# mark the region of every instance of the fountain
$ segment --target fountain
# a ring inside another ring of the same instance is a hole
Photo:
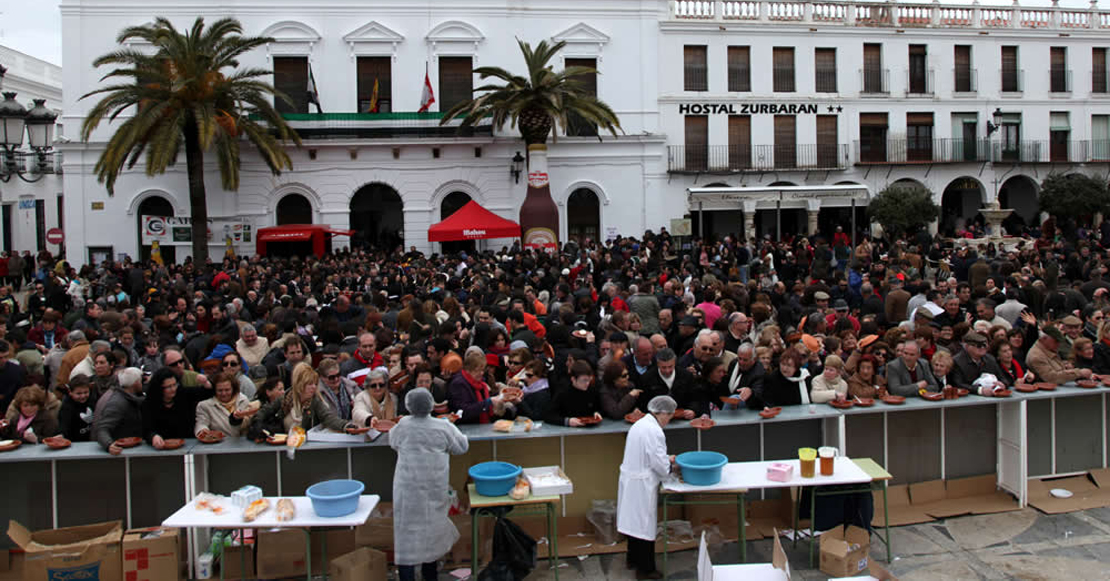
[[[1002,222],[1014,211],[1011,209],[1001,209],[997,199],[988,203],[980,212],[984,217],[987,227],[987,239],[999,244],[1002,239]]]

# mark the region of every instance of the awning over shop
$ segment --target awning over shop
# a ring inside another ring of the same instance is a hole
[[[257,233],[256,250],[259,255],[267,255],[267,243],[304,242],[311,242],[313,251],[317,256],[322,256],[328,247],[326,243],[332,236],[351,236],[354,231],[338,229],[327,225],[305,224],[291,224],[287,225],[260,228]]]
[[[803,203],[808,200],[820,200],[824,206],[850,206],[854,200],[857,205],[865,205],[869,199],[869,192],[867,186],[855,184],[834,185],[745,187],[710,187],[688,188],[690,210],[730,210],[741,209],[744,202],[753,202],[761,204],[759,209],[773,209],[775,202],[781,202],[794,204]]]
[[[516,223],[501,217],[484,208],[472,200],[443,221],[430,227],[428,231],[428,239],[432,242],[441,242],[499,238],[519,238],[521,234],[520,226]]]

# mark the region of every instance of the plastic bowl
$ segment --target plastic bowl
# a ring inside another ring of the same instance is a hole
[[[721,480],[723,467],[727,464],[728,460],[726,456],[716,452],[705,451],[687,452],[676,456],[676,462],[682,471],[682,478],[688,484],[700,486],[706,486],[718,484]]]
[[[470,467],[468,473],[475,482],[476,491],[479,495],[489,497],[497,497],[507,495],[512,489],[522,471],[521,467],[509,463],[493,461],[480,463]]]
[[[306,494],[311,500],[313,509],[317,516],[327,518],[342,517],[353,513],[358,509],[359,498],[365,487],[363,483],[355,480],[338,479],[325,481],[312,485],[306,490]]]

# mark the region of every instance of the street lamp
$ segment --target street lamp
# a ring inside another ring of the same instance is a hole
[[[1000,108],[996,108],[992,115],[994,122],[992,123],[989,119],[987,122],[987,133],[988,137],[999,129],[1000,129],[1003,116],[1003,114]]]
[[[511,161],[510,173],[518,185],[520,176],[523,170],[524,158],[519,151],[517,151]]]
[[[41,179],[46,172],[47,166],[46,153],[51,147],[56,114],[45,106],[45,99],[34,99],[34,107],[29,112],[15,100],[16,92],[3,92],[3,99],[0,103],[0,145],[3,149],[3,162],[0,166],[0,181],[7,183],[14,175],[27,182],[32,183]],[[37,173],[39,177],[31,178],[24,177],[25,170],[15,161],[19,154],[18,150],[22,145],[25,126],[29,139],[28,144],[36,156],[36,167],[31,173]],[[7,71],[0,66],[0,81]]]

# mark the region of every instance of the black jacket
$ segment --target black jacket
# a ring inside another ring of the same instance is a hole
[[[86,442],[91,440],[92,428],[92,413],[95,408],[96,401],[91,396],[85,404],[79,404],[67,395],[63,401],[59,410],[58,419],[59,433],[67,439],[73,442]],[[87,414],[88,422],[81,418],[81,414]]]
[[[142,436],[144,440],[150,443],[156,434],[164,439],[185,439],[194,437],[193,431],[196,419],[196,408],[198,403],[212,396],[213,392],[203,388],[192,388],[178,387],[173,403],[170,407],[166,407],[162,401],[160,395],[147,397],[142,408]]]
[[[972,383],[984,373],[992,374],[1005,384],[1012,385],[1006,382],[1010,375],[1004,373],[993,356],[985,353],[977,365],[969,356],[966,351],[962,350],[953,357],[953,368],[947,377],[950,384],[958,388],[967,389],[972,392],[977,393]]]
[[[772,407],[792,405],[800,405],[802,401],[797,382],[788,379],[782,375],[781,371],[776,371],[772,374],[764,378],[762,391],[754,393],[752,397],[748,402],[748,407],[752,409],[761,409],[765,407]],[[808,378],[803,384],[808,391]]]
[[[573,387],[556,395],[552,401],[546,415],[546,422],[557,425],[569,425],[570,418],[587,417],[592,416],[596,413],[602,413],[600,390],[595,385],[584,391]]]
[[[745,402],[750,409],[762,409],[762,405],[757,406],[758,402],[755,395],[763,390],[764,383],[767,375],[760,361],[755,361],[751,369],[746,372],[740,372],[735,391],[739,391],[743,386],[752,389],[753,395]],[[736,392],[730,391],[730,381],[737,370],[738,360],[734,359],[729,366],[724,380],[719,387],[716,397],[732,396]]]
[[[697,378],[684,369],[676,366],[675,373],[675,379],[669,389],[657,370],[644,376],[643,392],[637,405],[642,410],[646,411],[648,402],[654,397],[662,395],[672,396],[678,403],[680,398],[686,397],[693,392]],[[680,402],[678,407],[683,407]]]

